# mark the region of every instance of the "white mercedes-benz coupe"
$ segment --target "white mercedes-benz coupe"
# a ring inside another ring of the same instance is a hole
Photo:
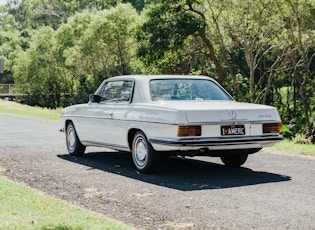
[[[249,154],[255,153],[264,147],[273,145],[283,139],[280,133],[281,125],[281,120],[276,108],[269,106],[237,102],[214,79],[204,76],[158,75],[130,75],[114,77],[104,80],[94,94],[90,96],[88,103],[70,106],[62,110],[62,129],[66,135],[66,144],[69,154],[75,156],[82,156],[87,146],[107,147],[112,149],[131,152],[133,161],[137,170],[144,173],[153,172],[170,156],[205,156],[220,157],[223,163],[228,166],[240,166],[245,163]]]

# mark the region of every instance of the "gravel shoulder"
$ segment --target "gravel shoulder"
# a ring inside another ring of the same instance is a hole
[[[87,154],[81,158],[71,157],[66,153],[64,134],[58,132],[59,123],[4,115],[0,115],[0,168],[6,169],[1,173],[12,179],[22,182],[47,194],[61,198],[79,206],[95,211],[124,222],[139,229],[315,229],[315,207],[314,203],[315,181],[315,162],[313,157],[307,158],[262,152],[252,155],[243,167],[238,169],[224,167],[218,159],[204,157],[187,159],[175,158],[166,161],[158,174],[148,175],[139,174],[133,167],[130,155],[126,153],[117,152],[107,149],[87,148]]]

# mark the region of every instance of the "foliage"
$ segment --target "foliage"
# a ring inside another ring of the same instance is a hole
[[[32,105],[37,105],[45,107],[55,108],[58,107],[66,94],[68,89],[67,84],[62,77],[63,75],[63,70],[56,65],[57,62],[56,57],[56,40],[54,39],[54,31],[48,27],[43,27],[33,32],[32,39],[31,38],[30,48],[25,51],[21,51],[16,59],[16,63],[12,70],[14,70],[15,90],[21,94],[27,95],[22,98],[29,104]]]
[[[74,13],[76,6],[76,0],[68,0],[64,1],[56,0],[24,0],[16,4],[13,3],[17,1],[11,1],[13,5],[8,12],[14,16],[16,21],[20,28],[27,28],[36,29],[42,26],[49,26],[56,29],[61,23],[66,21],[68,16]]]
[[[0,31],[0,45],[1,43],[0,50],[0,59],[4,60],[5,65],[4,72],[5,70],[4,78],[1,79],[1,82],[5,83],[9,83],[13,82],[13,75],[11,71],[12,67],[14,62],[13,61],[16,57],[18,52],[21,48],[21,40],[18,35],[18,33],[16,33],[8,31]]]
[[[291,130],[290,131],[290,127],[284,124],[283,123],[281,130],[281,134],[282,134],[284,138],[292,138],[293,136],[293,134]]]
[[[66,69],[68,74],[72,77],[72,86],[71,95],[77,95],[77,101],[82,102],[87,100],[87,95],[83,94],[95,91],[100,82],[106,78],[116,75],[127,74],[131,73],[134,67],[131,65],[136,63],[135,57],[136,45],[133,35],[133,30],[138,23],[136,10],[128,4],[121,4],[116,7],[109,10],[96,11],[92,14],[86,11],[76,14],[70,18],[68,23],[61,26],[56,33],[56,37],[60,45],[58,53],[59,57],[60,65]]]
[[[312,140],[311,139],[306,137],[305,135],[301,134],[297,134],[293,139],[293,143],[296,144],[312,144]]]
[[[138,55],[147,66],[152,65],[159,69],[163,68],[161,72],[176,73],[194,73],[207,74],[206,70],[209,64],[209,59],[214,62],[216,68],[210,68],[217,70],[218,75],[214,75],[222,84],[223,80],[222,68],[217,58],[210,39],[208,39],[205,33],[207,26],[205,16],[193,7],[199,3],[197,1],[161,1],[161,3],[153,6],[145,14],[146,21],[139,29],[137,35],[137,39],[139,43]],[[208,75],[212,75],[210,72]]]
[[[116,7],[107,10],[77,13],[73,16],[68,18],[68,22],[63,24],[56,30],[48,26],[44,26],[28,33],[28,48],[24,50],[20,48],[16,55],[12,69],[14,75],[15,89],[17,93],[22,95],[19,99],[31,105],[36,105],[53,108],[72,103],[86,101],[89,93],[93,92],[103,79],[114,75],[127,74],[131,73],[137,66],[137,60],[135,60],[136,44],[133,35],[133,31],[138,22],[138,15],[135,9],[129,4],[121,4]],[[3,44],[0,49],[5,47]]]

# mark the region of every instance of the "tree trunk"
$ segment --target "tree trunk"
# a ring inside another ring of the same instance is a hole
[[[202,37],[203,42],[204,42],[207,47],[209,51],[209,55],[214,64],[215,65],[218,76],[218,77],[217,81],[221,84],[223,84],[224,80],[224,72],[222,66],[220,62],[217,58],[215,54],[213,45],[212,44],[209,39],[205,38],[207,37]]]
[[[255,74],[254,76],[255,70],[255,63],[254,52],[253,54],[252,49],[248,48],[250,49],[246,49],[246,55],[245,53],[246,59],[246,61],[249,68],[250,74],[250,102],[253,103],[255,102]]]

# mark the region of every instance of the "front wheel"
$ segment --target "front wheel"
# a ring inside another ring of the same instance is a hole
[[[81,156],[84,154],[86,147],[80,141],[78,137],[74,126],[72,122],[71,122],[67,125],[66,132],[66,141],[67,149],[70,155],[73,156]]]
[[[146,137],[143,132],[139,131],[135,134],[135,135],[133,139],[132,146],[132,156],[134,164],[139,172],[146,173],[150,173],[156,171],[158,167],[161,160],[159,153],[154,150],[149,142],[148,142]]]
[[[244,164],[246,161],[248,157],[248,154],[236,154],[234,155],[225,155],[220,157],[223,163],[227,166],[234,167],[238,167]]]

